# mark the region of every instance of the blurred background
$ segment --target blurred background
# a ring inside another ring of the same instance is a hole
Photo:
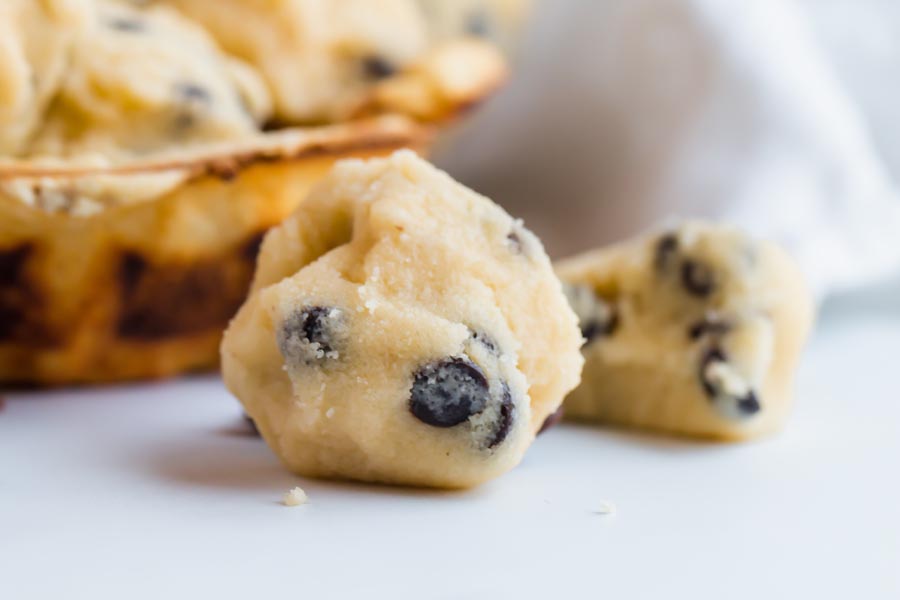
[[[539,0],[515,55],[514,76],[509,85],[436,154],[436,162],[466,183],[503,204],[540,235],[554,258],[614,241],[679,217],[702,216],[734,221],[755,233],[784,243],[800,261],[819,296],[897,281],[900,258],[900,207],[894,183],[900,175],[900,121],[894,114],[900,95],[900,4],[890,0],[755,0],[751,2],[708,0]]]

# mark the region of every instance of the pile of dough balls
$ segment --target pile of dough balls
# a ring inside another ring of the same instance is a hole
[[[254,289],[225,334],[222,349],[223,374],[228,388],[238,397],[268,443],[290,469],[301,475],[453,488],[472,486],[505,472],[517,464],[543,424],[580,380],[582,339],[575,316],[539,240],[493,202],[467,189],[407,150],[386,159],[341,161],[290,218],[267,235],[261,251]]]
[[[527,0],[217,0],[150,0],[155,3],[170,5],[204,26],[226,51],[248,62],[261,73],[273,95],[275,120],[279,122],[308,123],[341,120],[353,113],[368,96],[374,84],[405,69],[434,52],[439,52],[442,44],[467,37],[483,39],[505,48],[509,47],[523,25],[529,4]]]
[[[3,0],[0,4],[0,155],[31,159],[51,157],[118,160],[189,149],[195,145],[251,139],[267,127],[326,124],[352,119],[386,107],[429,121],[442,103],[464,102],[471,86],[483,85],[486,79],[500,81],[505,70],[501,56],[486,43],[470,41],[474,37],[502,44],[501,32],[524,19],[523,0],[454,3],[447,0],[114,0]]]
[[[5,0],[0,5],[0,155],[28,157],[51,156],[100,156],[108,158],[149,153],[179,146],[243,138],[256,134],[271,112],[271,99],[262,79],[249,65],[222,53],[206,31],[168,7],[139,8],[111,0]]]

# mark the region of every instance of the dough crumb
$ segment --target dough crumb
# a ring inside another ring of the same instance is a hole
[[[308,497],[305,491],[299,487],[295,487],[284,494],[283,499],[284,506],[297,506],[305,504],[308,502]]]
[[[601,501],[598,506],[594,513],[600,515],[607,515],[611,516],[616,514],[616,506],[613,502],[609,501]]]

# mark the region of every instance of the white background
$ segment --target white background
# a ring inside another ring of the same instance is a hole
[[[900,597],[900,390],[897,379],[900,340],[900,291],[829,306],[800,371],[798,407],[786,431],[779,437],[745,445],[718,445],[569,425],[559,427],[540,437],[517,470],[469,493],[446,493],[302,480],[284,472],[261,440],[246,435],[237,405],[213,376],[140,386],[51,392],[11,392],[0,418],[0,597],[18,600],[34,598],[484,598],[736,598],[895,599]],[[280,505],[281,494],[299,483],[310,495],[309,505],[290,508]],[[616,504],[616,515],[598,515],[604,501]]]

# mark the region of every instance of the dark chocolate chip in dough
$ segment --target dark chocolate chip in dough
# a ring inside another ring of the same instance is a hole
[[[744,397],[737,399],[737,408],[741,414],[749,416],[758,413],[761,409],[761,405],[755,393],[751,389]]]
[[[517,232],[512,231],[506,235],[506,240],[507,244],[512,252],[516,254],[523,254],[523,244],[521,239]]]
[[[581,324],[581,333],[587,344],[600,337],[612,335],[618,327],[619,321],[618,313],[613,306],[609,306],[609,312],[608,317],[604,322],[596,319],[589,319]]]
[[[410,394],[409,409],[414,416],[424,423],[435,427],[448,428],[464,422],[470,417],[483,411],[490,399],[490,391],[487,379],[479,367],[470,361],[462,358],[450,358],[426,365],[416,372]]]
[[[687,259],[682,263],[681,270],[681,277],[682,285],[689,294],[699,297],[707,297],[715,290],[715,280],[712,270],[707,266],[691,259]]]
[[[513,426],[515,420],[516,408],[512,398],[511,392],[507,384],[502,384],[501,400],[497,422],[493,436],[487,446],[489,449],[494,448],[500,444],[505,440]]]
[[[699,376],[701,384],[705,393],[712,402],[720,404],[725,401],[728,408],[727,414],[742,417],[749,417],[761,411],[762,407],[757,395],[753,390],[748,390],[744,395],[739,397],[718,389],[716,385],[707,378],[708,367],[715,362],[728,362],[728,357],[722,349],[717,347],[712,347],[705,352],[701,361]]]
[[[578,318],[582,336],[588,344],[595,339],[604,336],[612,335],[618,327],[619,321],[618,312],[614,304],[599,296],[593,287],[587,284],[563,284],[563,290],[570,304]]]
[[[328,307],[315,306],[308,307],[286,319],[278,333],[278,341],[282,354],[287,358],[294,358],[301,354],[298,350],[300,342],[319,345],[317,350],[326,353],[335,351],[337,344],[332,325],[334,317],[332,313],[335,309]],[[304,358],[309,359],[317,353],[315,352]]]
[[[707,378],[707,369],[709,365],[715,362],[727,362],[727,356],[724,351],[717,347],[712,347],[705,352],[701,360],[699,373],[700,381],[706,395],[712,399],[716,398],[717,391],[712,383]]]
[[[106,21],[107,26],[114,30],[125,33],[139,33],[146,30],[146,25],[144,21],[135,17],[121,16],[117,16]]]
[[[175,92],[179,100],[184,102],[201,103],[206,104],[212,102],[212,97],[209,91],[203,86],[190,82],[178,82],[175,86]]]
[[[389,60],[377,55],[368,55],[362,61],[363,71],[367,77],[373,80],[379,80],[388,78],[396,74],[397,69]]]
[[[482,331],[475,330],[471,330],[471,339],[479,343],[492,354],[497,354],[498,349],[497,344],[493,338]]]
[[[678,237],[673,233],[667,233],[658,240],[655,248],[654,259],[654,265],[657,270],[663,270],[667,268],[672,256],[674,256],[678,249]]]
[[[564,407],[560,406],[557,410],[550,414],[544,421],[537,433],[539,435],[556,425],[562,420],[564,413]]]
[[[493,28],[490,16],[482,9],[471,12],[465,19],[464,30],[465,34],[476,37],[485,38],[490,37]]]
[[[718,336],[726,334],[731,330],[732,325],[725,321],[708,319],[708,318],[697,322],[690,326],[688,331],[688,335],[691,340],[697,340],[707,335],[714,336]]]
[[[177,103],[180,107],[173,121],[174,129],[176,133],[184,132],[194,127],[201,113],[201,108],[211,105],[213,99],[211,94],[206,88],[191,82],[177,82],[174,87],[174,92]]]

